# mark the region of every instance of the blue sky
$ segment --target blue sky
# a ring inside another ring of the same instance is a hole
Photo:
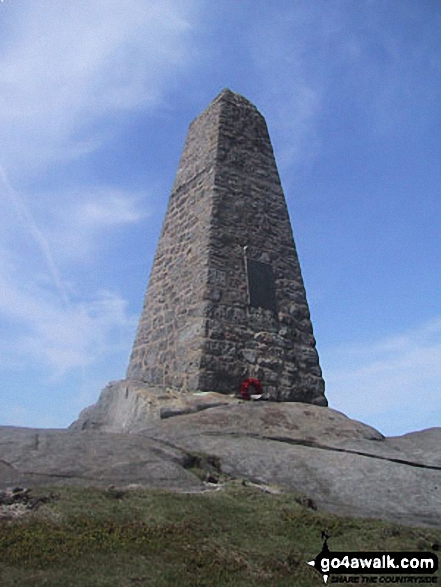
[[[225,87],[242,94],[257,106],[267,120],[287,200],[302,269],[330,406],[392,435],[441,424],[440,192],[441,180],[441,6],[438,0],[228,0],[220,2],[205,0],[80,0],[62,3],[56,0],[4,0],[0,5],[0,371],[0,424],[43,427],[66,427],[82,408],[94,402],[105,383],[124,376],[161,225],[189,122]]]

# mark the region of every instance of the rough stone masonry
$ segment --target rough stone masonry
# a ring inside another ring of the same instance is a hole
[[[159,241],[127,373],[127,380],[186,392],[197,391],[236,392],[245,378],[252,377],[260,380],[266,398],[281,401],[299,401],[325,406],[324,386],[305,291],[286,204],[265,120],[256,107],[243,97],[226,89],[222,91],[202,114],[190,125]]]

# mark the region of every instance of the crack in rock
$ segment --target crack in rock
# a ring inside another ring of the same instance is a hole
[[[11,463],[4,460],[0,459],[0,464],[2,464],[11,469],[14,471],[18,471],[17,470]]]
[[[271,441],[317,449],[350,454],[381,460],[383,460],[399,464],[407,465],[412,467],[421,468],[432,470],[441,471],[441,466],[431,465],[408,460],[384,456],[351,449],[347,449],[339,447],[335,447],[323,445],[314,441],[310,441],[279,436],[265,436],[255,433],[238,433],[234,432],[230,433],[216,432],[208,432],[204,434],[212,436],[225,436],[227,435],[235,437],[249,437],[264,440],[269,440]]]
[[[99,478],[84,476],[74,473],[68,474],[48,473],[42,472],[20,471],[16,471],[22,476],[28,476],[47,477],[51,478],[72,479],[81,479],[93,481],[98,481],[102,480]]]

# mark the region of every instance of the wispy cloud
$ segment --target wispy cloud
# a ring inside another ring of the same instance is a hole
[[[325,50],[331,36],[337,34],[342,26],[337,15],[330,12],[327,6],[323,5],[319,11],[308,2],[301,0],[282,10],[264,12],[264,17],[256,20],[252,23],[249,41],[255,69],[262,81],[259,102],[269,122],[277,151],[277,158],[281,169],[288,166],[292,168],[307,167],[313,162],[320,148],[320,138],[317,127],[328,76],[321,65],[320,53]]]
[[[4,222],[0,242],[0,314],[3,320],[4,337],[9,343],[2,350],[2,367],[14,368],[23,364],[46,366],[50,377],[61,377],[73,369],[85,367],[120,348],[119,342],[115,345],[112,341],[125,341],[120,344],[129,345],[128,333],[132,334],[136,320],[128,312],[126,302],[117,292],[99,291],[77,302],[81,285],[66,281],[59,267],[64,269],[65,274],[70,275],[69,269],[75,263],[93,260],[93,255],[103,234],[120,225],[136,223],[145,215],[139,211],[137,196],[110,189],[83,190],[82,197],[68,197],[66,206],[55,209],[48,205],[44,232],[38,226],[25,202],[13,188],[0,167],[0,177],[4,204],[9,202],[16,212],[15,222]],[[29,251],[24,244],[27,238],[31,241]]]
[[[92,199],[94,201],[86,202],[79,207],[78,214],[78,223],[89,226],[112,226],[114,225],[135,222],[142,218],[142,213],[136,210],[133,202],[129,200],[122,194],[116,192],[105,194],[98,199]]]
[[[102,139],[96,122],[112,112],[156,104],[177,73],[189,65],[191,46],[189,40],[196,1],[150,0],[127,0],[123,2],[98,0],[80,0],[67,4],[28,2],[8,7],[14,13],[10,20],[14,28],[4,41],[0,61],[0,76],[2,80],[2,96],[0,100],[0,123],[2,127],[1,159],[9,171],[15,172],[19,166],[21,174],[29,168],[79,156],[97,147]]]
[[[25,364],[28,371],[38,366],[46,368],[49,379],[59,379],[74,369],[87,367],[107,354],[127,349],[136,324],[136,317],[129,314],[126,301],[116,293],[105,291],[96,292],[94,299],[70,302],[68,308],[49,290],[34,282],[25,285],[17,276],[12,268],[3,262],[0,268],[0,312],[5,320],[10,324],[7,347],[3,348],[2,357],[2,367],[15,370]]]
[[[321,354],[327,383],[327,392],[332,406],[341,409],[352,416],[372,423],[372,418],[381,418],[385,415],[394,411],[406,414],[405,421],[423,419],[422,415],[426,415],[426,421],[435,420],[440,417],[441,393],[441,318],[437,317],[417,328],[379,340],[369,345],[356,343],[352,346],[329,349]],[[400,427],[400,418],[390,417],[395,426]]]
[[[127,0],[123,2],[99,0],[80,0],[66,4],[30,2],[8,3],[8,30],[1,39],[0,72],[2,91],[0,98],[0,196],[2,205],[0,247],[0,308],[3,336],[1,365],[4,370],[46,368],[47,378],[58,379],[83,369],[118,351],[129,349],[136,321],[118,287],[89,292],[77,281],[73,267],[86,260],[97,271],[93,254],[102,240],[118,227],[136,223],[146,216],[146,194],[97,183],[84,173],[78,183],[69,176],[67,189],[63,184],[66,162],[96,150],[109,138],[120,113],[141,110],[145,113],[157,106],[176,82],[180,73],[193,66],[194,52],[191,36],[200,0]],[[46,190],[39,183],[49,167],[60,180],[59,192]]]
[[[44,207],[46,237],[52,249],[57,251],[57,256],[63,264],[70,262],[78,263],[92,260],[95,252],[101,247],[104,242],[103,237],[109,237],[115,229],[122,226],[139,223],[149,215],[146,194],[136,193],[129,193],[111,187],[79,186],[75,191],[64,193],[63,198],[65,202],[63,207],[55,208],[49,205]],[[50,201],[56,201],[56,194],[49,194],[46,198]]]
[[[439,100],[439,90],[433,86],[433,80],[439,78],[441,65],[437,55],[439,46],[436,26],[426,27],[428,7],[415,7],[414,3],[404,1],[401,12],[396,14],[391,24],[389,5],[359,1],[355,9],[343,1],[337,0],[318,5],[308,0],[298,0],[273,9],[261,10],[250,24],[248,42],[259,81],[259,102],[270,124],[281,168],[308,169],[320,153],[323,143],[323,134],[320,127],[321,121],[341,115],[347,105],[364,121],[366,134],[387,135],[401,130],[403,122],[407,126],[415,123],[415,111],[421,119],[426,115],[424,106],[434,108]],[[433,11],[432,18],[441,23],[440,12]],[[432,75],[426,76],[429,69]]]
[[[10,204],[16,211],[22,227],[33,239],[40,251],[50,274],[53,282],[64,304],[68,304],[68,296],[48,242],[45,236],[36,223],[30,211],[24,201],[14,189],[10,183],[6,174],[2,166],[0,164],[0,192],[3,196],[3,204]]]

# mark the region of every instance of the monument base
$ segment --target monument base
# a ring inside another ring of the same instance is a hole
[[[69,426],[69,430],[97,430],[109,432],[138,432],[158,420],[195,412],[223,405],[242,403],[244,401],[235,395],[228,395],[215,392],[184,392],[161,386],[153,386],[134,379],[126,379],[109,382],[102,391],[98,400],[95,404],[82,410],[77,420]]]

